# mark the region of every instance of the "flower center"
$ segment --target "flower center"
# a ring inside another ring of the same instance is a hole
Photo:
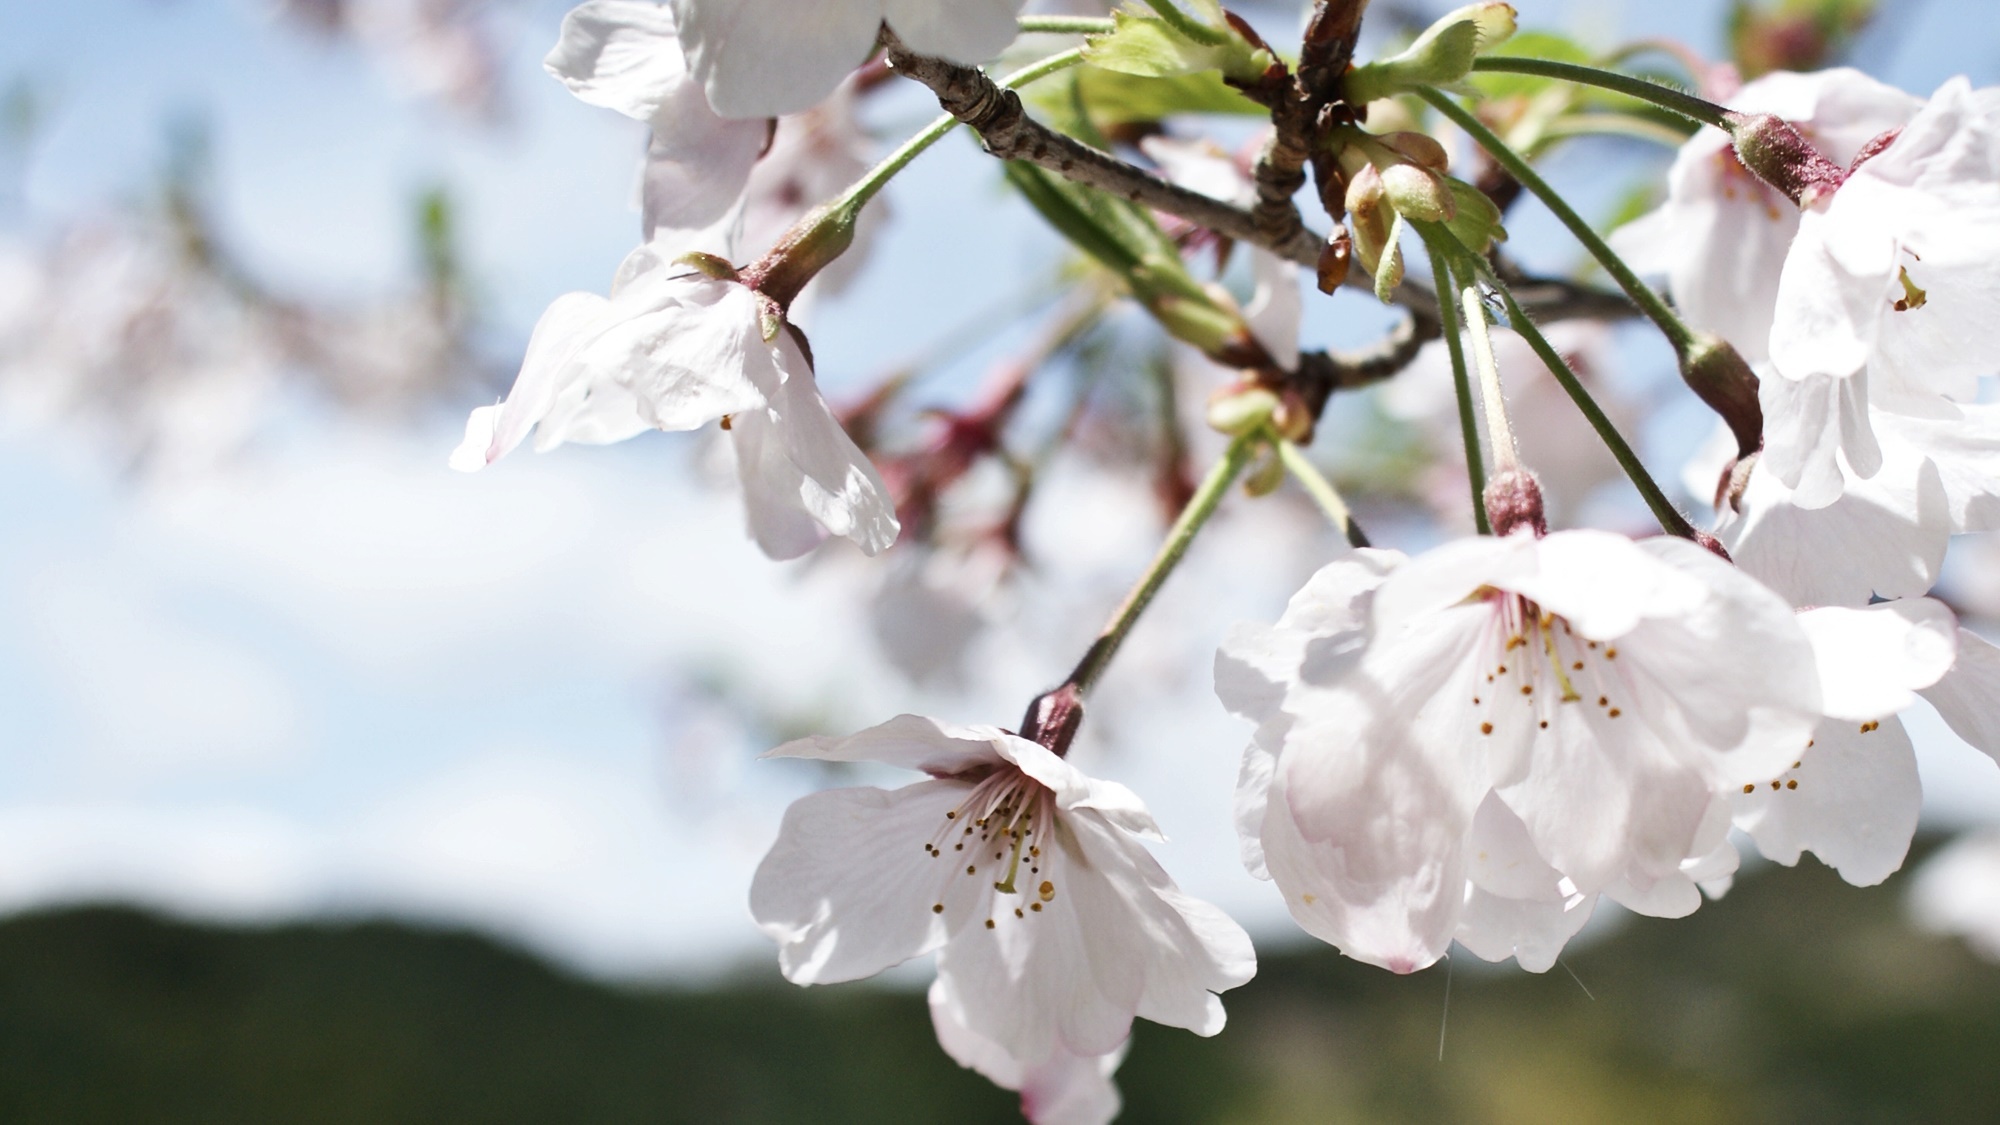
[[[1606,719],[1620,719],[1630,693],[1617,665],[1617,646],[1577,637],[1567,620],[1542,610],[1534,603],[1517,595],[1497,594],[1493,597],[1494,612],[1483,641],[1488,655],[1479,663],[1483,671],[1471,701],[1479,710],[1478,730],[1489,736],[1501,725],[1534,722],[1536,730],[1547,730],[1559,709],[1571,705],[1595,707]]]
[[[992,892],[1019,897],[1011,908],[1016,919],[1038,912],[1056,896],[1053,880],[1041,878],[1044,852],[1039,841],[1046,841],[1054,821],[1052,792],[1014,767],[1004,767],[980,780],[957,807],[943,814],[945,823],[923,847],[932,858],[951,860],[944,886],[961,877],[991,881]],[[932,907],[933,913],[944,913],[942,891]],[[1024,895],[1016,881],[1028,883],[1029,894]],[[994,918],[987,917],[986,928],[996,928]]]

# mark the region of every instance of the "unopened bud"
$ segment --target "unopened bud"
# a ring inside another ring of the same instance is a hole
[[[1505,536],[1524,528],[1530,529],[1538,537],[1546,535],[1548,530],[1541,487],[1535,475],[1526,469],[1513,469],[1502,472],[1489,481],[1484,491],[1484,500],[1493,534]]]
[[[1698,333],[1680,357],[1680,370],[1686,384],[1726,422],[1737,442],[1739,458],[1748,457],[1762,447],[1763,438],[1763,415],[1760,401],[1758,376],[1731,344],[1711,334]]]
[[[1058,757],[1065,757],[1083,721],[1083,700],[1081,690],[1074,683],[1066,683],[1034,699],[1029,706],[1022,722],[1021,736],[1042,746]]]
[[[1374,273],[1374,291],[1380,301],[1386,304],[1393,303],[1395,291],[1401,284],[1405,275],[1404,257],[1401,247],[1401,237],[1406,223],[1401,212],[1396,212]]]
[[[1711,533],[1696,530],[1694,534],[1694,541],[1699,545],[1726,562],[1733,562],[1733,558],[1719,539]]]
[[[1475,57],[1514,34],[1518,15],[1509,3],[1488,2],[1464,6],[1437,20],[1402,52],[1392,57],[1349,70],[1345,80],[1345,95],[1350,104],[1362,104],[1419,87],[1457,84],[1470,73]]]
[[[1847,173],[1815,148],[1793,124],[1774,115],[1730,112],[1724,118],[1733,139],[1736,155],[1745,168],[1802,207],[1809,207],[1838,189]]]
[[[1279,396],[1268,388],[1253,385],[1225,388],[1212,397],[1208,405],[1206,417],[1210,427],[1224,434],[1238,436],[1252,432],[1268,423],[1280,404]]]
[[[1454,200],[1455,214],[1447,223],[1448,228],[1466,248],[1476,254],[1484,255],[1495,242],[1505,241],[1507,237],[1499,208],[1486,194],[1474,185],[1455,179],[1447,179],[1447,184]]]
[[[1449,155],[1441,143],[1427,133],[1412,131],[1399,131],[1378,135],[1375,139],[1383,145],[1420,166],[1439,172],[1449,171]]]
[[[1381,177],[1385,196],[1398,212],[1412,219],[1435,222],[1449,221],[1456,213],[1455,203],[1444,177],[1435,172],[1412,163],[1397,163],[1382,170]]]
[[[1281,438],[1294,444],[1305,444],[1310,442],[1316,423],[1312,409],[1297,391],[1288,388],[1280,393],[1277,405],[1271,416],[1271,426]]]

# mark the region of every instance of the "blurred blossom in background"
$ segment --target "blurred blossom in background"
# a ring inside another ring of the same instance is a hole
[[[1029,434],[1078,436],[1037,470],[1028,502],[990,460],[924,494],[950,447],[925,416],[890,419],[906,435],[884,475],[959,532],[870,561],[838,540],[796,564],[768,563],[746,536],[726,452],[710,431],[510,460],[470,477],[446,469],[468,408],[499,399],[542,307],[566,290],[601,291],[638,232],[644,125],[580,103],[541,70],[565,0],[71,0],[0,8],[0,911],[110,901],[223,923],[385,916],[476,929],[600,978],[703,980],[769,951],[745,910],[744,891],[788,801],[833,779],[833,767],[756,761],[762,749],[807,732],[848,732],[903,711],[1006,724],[1067,668],[1156,546],[1186,449],[1119,460],[1132,417],[1194,418],[1223,375],[1141,339],[1126,318],[1050,348],[1044,324],[1061,249],[965,137],[953,137],[895,181],[865,269],[804,312],[829,399],[860,419],[868,390],[896,372],[921,381],[917,403],[971,413],[1024,355],[1052,352],[1064,378],[1034,383],[1018,416]],[[1263,943],[1301,941],[1272,892],[1240,869],[1229,807],[1243,732],[1209,691],[1210,654],[1233,620],[1269,620],[1335,545],[1302,497],[1226,511],[1107,678],[1079,749],[1085,768],[1143,792],[1170,839],[1159,856],[1189,894],[1221,904]],[[1922,94],[1955,73],[2000,81],[2000,35],[1987,0],[1896,3],[1875,23],[1796,3],[1737,13],[1719,0],[1674,5],[1521,0],[1522,20],[1602,43],[1657,35],[1754,69],[1814,64],[1836,47],[1885,80]],[[1379,536],[1418,545],[1464,530],[1448,364],[1429,355],[1378,393],[1336,403],[1319,449]],[[1699,409],[1655,407],[1676,377],[1670,355],[1639,327],[1584,327],[1558,337],[1662,465],[1686,460],[1707,435]],[[1538,441],[1556,515],[1643,526],[1643,515],[1546,381],[1527,381],[1515,406],[1525,445]],[[1912,716],[1933,832],[2000,826],[2000,775],[1924,709]],[[1936,890],[1950,879],[1998,881],[2000,846],[1979,835],[1920,880],[1918,919],[2000,952],[2000,901]],[[1631,196],[1671,155],[1632,141],[1628,160],[1595,161],[1588,143],[1555,154],[1547,169],[1596,220],[1636,212]],[[1957,551],[1942,592],[1988,635],[2000,617],[2000,544]],[[1381,308],[1347,295],[1308,303],[1309,344],[1359,346],[1388,323]],[[1514,250],[1531,269],[1567,270],[1577,255],[1545,213],[1526,205],[1510,219]],[[922,90],[888,87],[862,107],[877,152],[936,112]],[[1103,364],[1144,362],[1160,368],[1156,401],[1108,401],[1093,388]],[[1265,2],[1243,10],[1295,42],[1299,6]],[[1376,2],[1375,35],[1444,6]]]

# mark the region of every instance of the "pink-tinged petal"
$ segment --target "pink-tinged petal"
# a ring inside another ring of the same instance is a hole
[[[951,777],[997,766],[1005,761],[995,743],[1015,739],[996,728],[947,724],[928,717],[906,714],[846,737],[818,735],[792,741],[766,752],[766,758],[795,758],[843,762],[874,762],[927,773],[935,777]]]
[[[991,889],[978,878],[961,876],[954,853],[934,856],[926,844],[947,838],[952,823],[947,817],[971,789],[964,782],[924,781],[893,791],[868,788],[833,789],[800,799],[787,810],[778,839],[757,869],[750,892],[751,912],[761,930],[780,944],[780,965],[787,979],[799,984],[833,983],[864,978],[943,946],[953,933],[968,925]]]
[[[675,0],[681,43],[692,72],[701,81],[715,110],[726,117],[763,118],[801,112],[828,96],[871,52],[884,14],[882,0],[686,0]]]
[[[1916,690],[1931,686],[1951,668],[1956,655],[1958,626],[1954,614],[1941,603],[1926,597],[1876,605],[1865,609],[1822,608],[1800,613],[1798,620],[1812,644],[1819,673],[1825,714],[1831,719],[1859,722],[1892,716],[1917,702]]]
[[[1749,784],[1732,798],[1736,824],[1751,836],[1764,856],[1788,867],[1797,863],[1802,851],[1810,850],[1854,886],[1874,886],[1901,867],[1917,824],[1922,790],[1913,747],[1901,722],[1894,718],[1863,724],[1831,717],[1817,728],[1812,745],[1802,751],[1798,766],[1764,784]]]
[[[1269,794],[1276,763],[1275,757],[1254,741],[1245,750],[1233,804],[1233,819],[1238,833],[1240,856],[1247,871],[1256,878],[1268,880],[1272,877],[1267,865],[1261,835],[1269,803]]]
[[[1160,829],[1143,801],[1126,786],[1086,775],[1064,758],[1059,757],[1041,745],[1018,736],[1007,735],[997,741],[996,750],[1004,759],[1018,766],[1024,774],[1049,789],[1059,810],[1089,809],[1123,831],[1142,838],[1163,839]]]
[[[772,351],[783,380],[772,405],[785,455],[800,473],[797,501],[810,516],[831,534],[848,538],[869,555],[876,554],[893,544],[900,529],[888,491],[873,464],[840,425],[815,385],[809,364],[788,331],[781,331]]]
[[[1035,1125],[1108,1125],[1117,1115],[1123,1104],[1112,1077],[1129,1049],[1129,1042],[1106,1055],[1082,1056],[1060,1050],[1045,1061],[1024,1065],[997,1044],[966,1027],[956,1010],[958,1006],[945,978],[938,978],[929,989],[928,1000],[934,1028],[941,1046],[956,1062],[981,1074],[998,1086],[1022,1093],[1022,1116]]]
[[[1639,547],[1700,579],[1712,593],[1696,611],[1678,622],[1654,621],[1641,625],[1619,649],[1637,658],[1627,667],[1636,682],[1670,702],[1681,728],[1668,741],[1710,749],[1725,778],[1739,784],[1788,765],[1791,748],[1802,743],[1823,712],[1811,645],[1786,601],[1748,575],[1687,541],[1663,537],[1642,542]]]
[[[1571,896],[1563,890],[1564,875],[1553,867],[1537,851],[1527,828],[1498,795],[1488,792],[1476,812],[1469,842],[1468,879],[1474,887],[1502,898],[1560,903]]]
[[[992,893],[987,920],[972,923],[938,954],[938,972],[947,982],[965,1025],[1019,1059],[1043,1059],[1059,1049],[1082,1055],[1102,1055],[1125,1041],[1134,1014],[1209,1035],[1221,1027],[1221,1008],[1212,992],[1241,984],[1255,969],[1248,936],[1212,908],[1181,896],[1142,845],[1087,811],[1061,815],[1037,858],[1041,871],[1020,877],[1017,894]]]
[[[1762,464],[1754,468],[1741,501],[1741,513],[1727,512],[1720,534],[1737,565],[1797,606],[1861,606],[1876,596],[1892,599],[1919,597],[1936,585],[1950,537],[1949,498],[1937,466],[1900,437],[1885,444],[1884,469],[1866,482],[1848,474],[1837,501],[1812,509],[1793,503],[1793,494]]]
[[[1635,912],[1653,917],[1672,918],[1686,917],[1698,909],[1704,896],[1718,897],[1727,892],[1741,860],[1728,835],[1731,824],[1727,799],[1712,798],[1697,830],[1690,855],[1673,870],[1645,879],[1621,878],[1604,888],[1604,896]]]
[[[1791,380],[1818,377],[1845,378],[1862,371],[1873,354],[1883,319],[1898,295],[1896,242],[1877,225],[1809,211],[1805,214],[1780,279],[1771,342],[1771,360],[1780,375]]]
[[[585,0],[564,17],[558,43],[544,59],[544,68],[585,103],[610,109],[647,122],[676,91],[692,84],[681,50],[672,10],[664,5],[629,0]]]
[[[1539,852],[1585,893],[1608,891],[1622,879],[1643,886],[1673,873],[1690,850],[1710,799],[1712,783],[1700,760],[1689,761],[1684,747],[1670,744],[1661,736],[1673,731],[1673,702],[1634,692],[1616,716],[1587,702],[1557,707],[1536,742],[1530,768],[1521,781],[1498,792],[1525,825]]]
[[[940,56],[964,63],[981,63],[996,57],[1014,40],[1023,0],[882,0],[883,17],[911,49],[919,53]]]
[[[756,299],[747,287],[694,274],[689,268],[668,264],[629,283],[612,300],[613,323],[574,355],[574,364],[606,372],[630,390],[647,420],[658,429],[674,431],[694,430],[724,417],[760,409],[777,389],[778,375],[768,349],[762,343]]]
[[[1608,532],[1577,530],[1556,533],[1539,540],[1536,570],[1500,587],[1523,594],[1567,621],[1578,634],[1592,640],[1611,640],[1626,635],[1648,618],[1677,617],[1691,612],[1708,594],[1700,580],[1658,560],[1628,538]]]
[[[641,191],[643,233],[648,240],[664,229],[703,229],[723,219],[743,196],[753,170],[770,137],[769,123],[763,120],[744,121],[714,117],[706,122],[688,116],[675,119],[680,123],[672,130],[656,128],[648,147]],[[684,101],[701,103],[688,113],[708,112],[701,90],[691,87]]]
[[[1940,528],[1955,534],[2000,530],[2000,404],[1978,404],[1953,408],[1949,417],[1923,418],[1900,414],[1878,414],[1875,426],[1888,447],[1904,446],[1911,456],[1922,455],[1937,471],[1949,519],[1926,518],[1925,528]]]
[[[592,373],[572,366],[571,357],[602,331],[609,304],[603,297],[586,293],[570,293],[556,299],[542,315],[532,335],[513,388],[500,408],[485,407],[469,421],[466,440],[452,456],[451,467],[470,472],[501,458],[518,446],[533,428],[551,414],[561,396],[575,383],[589,383]],[[485,449],[473,448],[474,438],[485,437]]]
[[[1463,825],[1423,814],[1400,825],[1387,816],[1374,819],[1375,845],[1368,853],[1347,847],[1340,840],[1310,841],[1302,834],[1290,808],[1283,758],[1270,786],[1266,816],[1259,833],[1267,868],[1295,921],[1310,934],[1338,947],[1347,956],[1403,974],[1425,968],[1444,955],[1456,930],[1466,884]]]
[[[804,476],[786,454],[778,423],[772,411],[760,410],[733,416],[730,434],[736,455],[739,478],[743,490],[747,525],[753,539],[768,557],[780,561],[800,557],[814,550],[827,536],[821,525],[806,511],[799,498],[806,486]]]
[[[1280,369],[1291,372],[1298,367],[1300,354],[1299,338],[1303,316],[1303,298],[1296,264],[1259,249],[1252,249],[1251,261],[1255,287],[1250,301],[1244,310],[1244,317],[1252,335],[1270,354]]]
[[[1383,637],[1391,637],[1411,622],[1420,622],[1428,614],[1461,603],[1483,587],[1513,589],[1530,579],[1539,563],[1537,542],[1531,534],[1524,532],[1503,538],[1473,537],[1449,542],[1401,565],[1393,582],[1385,583],[1374,599],[1372,612],[1374,629]]]
[[[1958,635],[1957,658],[1951,670],[1935,684],[1920,692],[1958,736],[1977,749],[2000,761],[2000,649],[1968,630],[1961,629]]]
[[[1580,896],[1576,903],[1508,899],[1474,888],[1470,887],[1455,940],[1479,958],[1494,963],[1513,957],[1523,970],[1543,974],[1555,965],[1564,947],[1590,920],[1596,903],[1596,896]]]

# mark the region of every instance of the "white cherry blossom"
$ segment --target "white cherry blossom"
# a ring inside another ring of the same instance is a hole
[[[1914,922],[1930,932],[1961,936],[1977,953],[2000,962],[2000,829],[1990,828],[1967,834],[1931,858],[1918,873],[1909,903]]]
[[[899,530],[886,489],[866,455],[847,436],[816,387],[809,361],[787,325],[766,339],[767,311],[756,292],[733,281],[711,277],[680,261],[677,246],[653,242],[633,252],[621,266],[608,298],[578,292],[556,299],[538,324],[515,384],[504,403],[474,410],[463,442],[450,458],[454,468],[473,472],[509,453],[536,429],[538,451],[568,442],[603,443],[624,440],[648,428],[682,432],[724,420],[733,439],[753,538],[774,559],[806,554],[827,534],[846,537],[871,554],[890,546]]]
[[[1676,539],[1636,543],[1602,532],[1575,531],[1458,541],[1411,561],[1393,552],[1360,551],[1325,568],[1295,599],[1279,627],[1234,633],[1218,658],[1218,691],[1232,710],[1258,721],[1257,742],[1272,759],[1257,849],[1299,923],[1357,959],[1407,972],[1439,958],[1467,917],[1468,886],[1513,903],[1494,921],[1495,904],[1479,899],[1473,948],[1486,954],[1504,940],[1539,964],[1579,921],[1567,913],[1600,891],[1643,910],[1686,912],[1696,885],[1727,876],[1726,815],[1714,806],[1723,787],[1767,780],[1794,760],[1820,713],[1809,644],[1785,602],[1704,550]],[[1519,881],[1479,873],[1512,832],[1512,816],[1547,869],[1508,867]],[[1255,801],[1239,798],[1240,824],[1255,819]],[[1507,936],[1508,924],[1530,925],[1525,938]],[[1480,818],[1489,793],[1504,805]]]
[[[998,55],[1015,37],[1022,0],[674,0],[681,40],[690,65],[717,111],[730,117],[768,117],[803,111],[831,93],[869,55],[885,20],[911,50],[967,63],[982,63]]]
[[[1704,128],[1683,145],[1668,175],[1668,197],[1658,209],[1614,231],[1611,244],[1638,271],[1667,277],[1672,298],[1690,325],[1725,338],[1752,364],[1767,358],[1781,275],[1801,222],[1797,206],[1742,167],[1725,132]],[[1747,113],[1769,113],[1790,121],[1831,159],[1845,166],[1873,139],[1908,122],[1922,108],[1919,99],[1852,69],[1834,69],[1810,74],[1773,73],[1745,85],[1729,101],[1729,108]]]
[[[921,955],[936,953],[940,985],[932,997],[946,1049],[1006,1085],[1055,1072],[1068,1073],[1074,1059],[1100,1059],[1121,1049],[1135,1015],[1209,1036],[1222,1028],[1225,1014],[1216,993],[1242,984],[1255,972],[1248,936],[1219,910],[1181,893],[1141,843],[1159,833],[1144,805],[1124,786],[1088,777],[1040,745],[994,727],[955,726],[908,714],[847,738],[814,737],[778,747],[771,756],[889,764],[930,775],[901,789],[853,788],[824,791],[795,802],[752,884],[750,908],[760,927],[779,943],[781,969],[795,984],[820,984],[864,978]]]

